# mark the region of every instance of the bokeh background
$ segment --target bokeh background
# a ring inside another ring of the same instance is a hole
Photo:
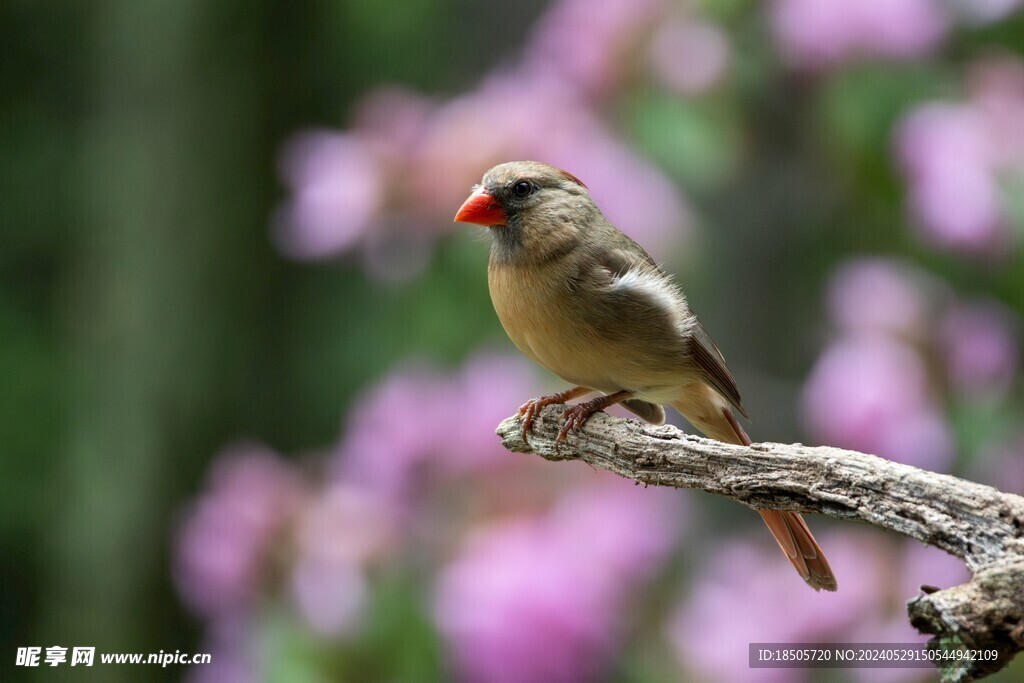
[[[702,493],[638,488],[580,464],[554,464],[501,450],[493,428],[526,399],[561,385],[521,358],[503,335],[485,291],[486,241],[476,229],[450,220],[469,188],[491,164],[520,157],[550,161],[583,178],[608,216],[675,273],[729,361],[752,417],[753,439],[841,445],[1024,493],[1024,399],[1020,374],[1024,278],[1024,20],[1020,0],[712,0],[336,1],[161,0],[70,2],[6,0],[0,6],[0,454],[0,577],[4,680],[366,681],[419,682],[907,681],[934,678],[928,671],[749,671],[746,644],[753,641],[911,641],[904,605],[921,584],[952,585],[967,578],[958,560],[869,527],[810,519],[840,581],[838,594],[815,594],[802,585],[752,511]],[[211,652],[212,666],[15,669],[15,647],[94,646],[101,652]],[[1021,662],[996,680],[1021,680]]]

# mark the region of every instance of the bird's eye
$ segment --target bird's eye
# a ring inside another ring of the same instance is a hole
[[[524,198],[530,195],[534,190],[533,185],[527,181],[519,181],[512,186],[512,194],[517,198]]]

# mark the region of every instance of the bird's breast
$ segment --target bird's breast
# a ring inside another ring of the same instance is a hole
[[[644,331],[636,330],[634,320],[609,320],[608,313],[595,316],[596,310],[622,311],[622,307],[609,307],[599,300],[592,283],[580,280],[578,273],[571,271],[571,262],[521,266],[492,263],[489,268],[489,287],[494,308],[508,336],[524,355],[568,382],[607,392],[659,387],[676,383],[677,374],[674,348],[678,340],[650,334],[650,326]]]
[[[523,266],[492,263],[489,269],[489,287],[493,305],[500,321],[511,341],[530,359],[568,381],[597,388],[594,380],[601,380],[602,374],[591,359],[596,355],[601,356],[600,340],[595,330],[587,323],[582,301],[572,287],[572,274],[564,271],[560,264]]]

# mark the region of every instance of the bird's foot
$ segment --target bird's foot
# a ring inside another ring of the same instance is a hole
[[[563,423],[555,442],[556,450],[561,442],[566,438],[571,431],[579,431],[585,422],[595,413],[600,411],[604,407],[599,404],[600,399],[594,399],[594,400],[575,405],[568,408],[563,412],[561,416]]]
[[[584,387],[577,387],[564,391],[531,399],[519,407],[518,412],[518,416],[522,422],[521,434],[524,442],[533,422],[534,417],[545,406],[554,404],[563,403],[590,391],[591,390]]]
[[[601,411],[605,408],[632,397],[632,393],[628,391],[620,391],[610,395],[601,396],[594,399],[571,406],[565,410],[561,416],[564,422],[555,441],[556,452],[559,445],[568,435],[572,431],[579,431],[588,419],[594,414]]]

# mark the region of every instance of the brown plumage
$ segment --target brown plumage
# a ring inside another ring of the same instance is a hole
[[[574,386],[562,393],[530,400],[519,409],[525,435],[537,410],[548,404],[565,402],[597,390],[603,396],[568,407],[559,441],[596,411],[618,402],[645,420],[656,423],[664,422],[663,404],[670,404],[706,436],[743,446],[751,443],[734,414],[746,416],[736,384],[720,351],[690,309],[682,292],[637,243],[611,225],[600,212],[583,183],[567,172],[537,161],[503,163],[489,170],[456,215],[456,220],[488,226],[492,241],[488,273],[491,298],[499,318],[510,339],[529,358]],[[782,549],[803,579],[814,589],[836,590],[836,579],[816,542],[799,514],[774,510],[758,510]]]

